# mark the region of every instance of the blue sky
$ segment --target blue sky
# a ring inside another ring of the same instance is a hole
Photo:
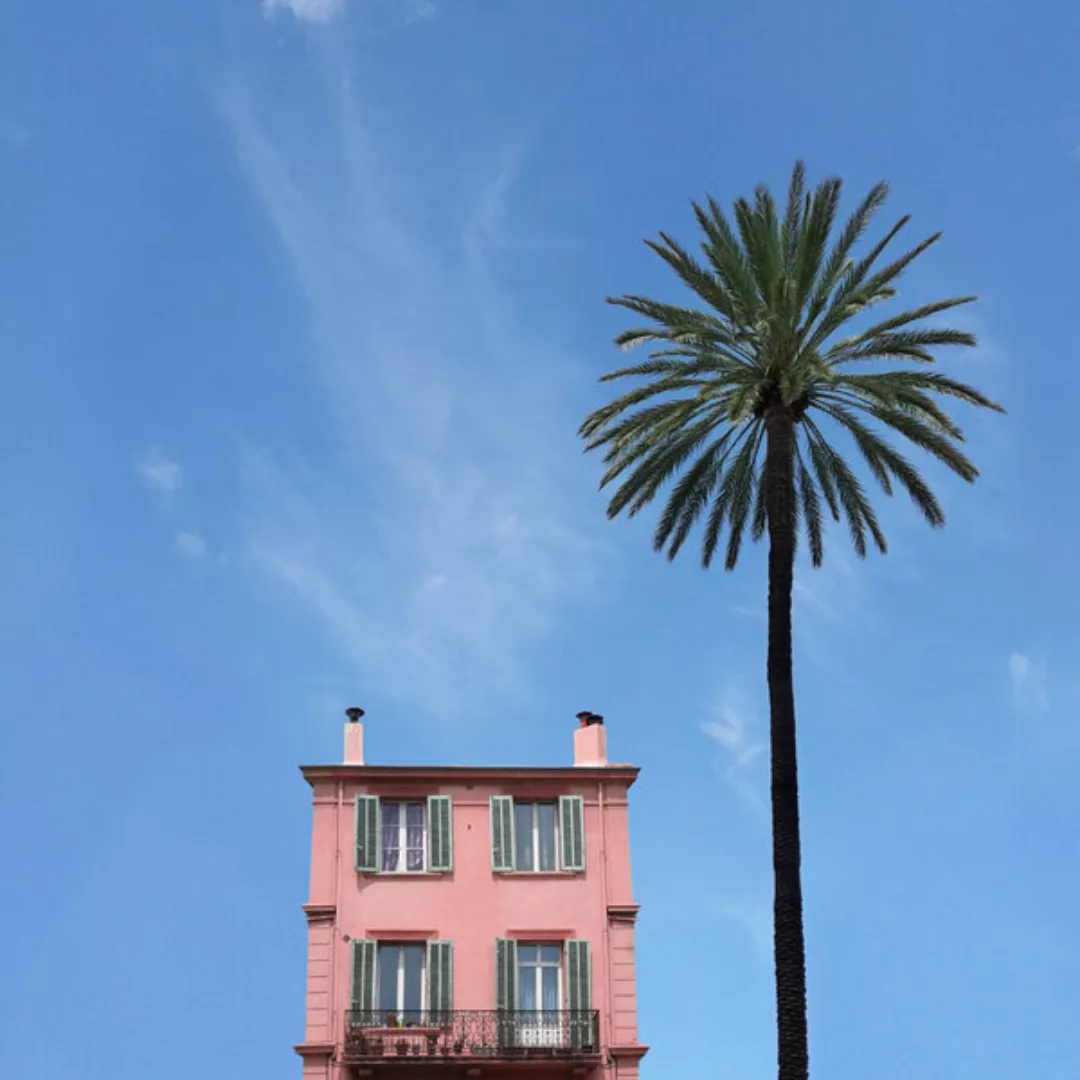
[[[835,1080],[1074,1079],[1080,1069],[1080,839],[1077,590],[1075,255],[1080,218],[1080,10],[1062,0],[891,4],[495,3],[472,0],[195,0],[169,4],[11,0],[0,45],[0,339],[6,379],[0,406],[1,715],[0,1072],[40,1080],[299,1076],[309,806],[296,764],[339,760],[341,709],[367,708],[369,757],[380,762],[568,763],[575,711],[604,712],[614,756],[644,766],[633,809],[642,1037],[652,1044],[647,1075],[774,1076],[765,759],[763,552],[754,548],[734,576],[651,555],[648,518],[609,525],[575,426],[604,395],[594,379],[618,361],[609,339],[625,324],[605,294],[680,295],[640,239],[662,228],[692,240],[688,200],[710,191],[725,203],[763,179],[780,188],[799,155],[815,177],[842,174],[852,197],[883,176],[894,184],[889,213],[947,236],[905,284],[905,299],[979,292],[970,320],[984,347],[948,366],[1006,403],[1008,418],[963,417],[983,476],[974,489],[941,480],[950,527],[932,535],[905,504],[882,507],[893,550],[861,564],[835,535],[821,572],[799,569],[796,608],[813,1074]]]

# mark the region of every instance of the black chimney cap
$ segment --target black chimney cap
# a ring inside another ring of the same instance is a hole
[[[356,723],[365,715],[365,711],[361,708],[357,707],[350,707],[345,710],[345,713],[350,723]]]

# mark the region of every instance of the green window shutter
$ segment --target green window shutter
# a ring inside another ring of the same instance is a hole
[[[365,1014],[374,1012],[376,977],[376,952],[377,944],[374,940],[354,939],[352,943],[352,975],[351,1008]]]
[[[433,941],[427,942],[427,981],[428,997],[427,1006],[432,1024],[441,1026],[448,1023],[453,1005],[453,970],[452,943],[448,941]]]
[[[561,855],[562,869],[569,871],[585,871],[585,861],[584,802],[582,796],[561,796],[559,800],[561,844]]]
[[[492,859],[492,870],[500,872],[514,871],[515,867],[514,860],[514,823],[513,800],[510,796],[492,796],[490,800]]]
[[[453,835],[452,804],[450,796],[429,796],[427,801],[428,807],[428,869],[432,871],[447,872],[453,869]]]
[[[496,939],[495,954],[496,981],[495,990],[496,1010],[513,1012],[516,1008],[517,968],[517,942],[509,939]]]
[[[569,1031],[572,1047],[576,1049],[594,1049],[596,1042],[595,1023],[592,1010],[591,981],[591,959],[589,942],[585,940],[568,940],[566,944],[567,966],[567,1008],[569,1012]]]
[[[356,870],[362,872],[376,872],[379,868],[379,800],[377,796],[361,795],[356,797]]]

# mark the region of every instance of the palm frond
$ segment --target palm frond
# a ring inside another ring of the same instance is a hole
[[[730,499],[728,541],[725,559],[725,570],[733,570],[736,565],[752,503],[756,468],[755,460],[761,440],[762,425],[756,425],[753,434],[747,440],[732,465],[729,475],[732,480],[732,491]]]
[[[835,385],[852,389],[859,393],[877,393],[885,395],[882,404],[889,400],[902,401],[901,395],[912,392],[920,393],[926,391],[955,398],[968,404],[1000,413],[1005,411],[1000,405],[971,386],[936,372],[902,370],[898,371],[854,375],[847,373],[837,376]]]
[[[729,318],[736,317],[737,307],[731,300],[723,283],[718,281],[715,276],[707,272],[697,261],[670,236],[660,232],[661,244],[651,240],[645,240],[646,246],[659,255],[700,298]]]
[[[632,517],[643,507],[709,436],[715,426],[708,417],[693,424],[683,427],[675,425],[656,437],[644,436],[639,444],[626,454],[627,460],[624,468],[621,454],[613,460],[609,471],[612,480],[630,469],[629,473],[616,488],[609,501],[608,515],[613,518],[626,508]]]
[[[830,406],[825,410],[850,432],[869,467],[887,494],[892,495],[890,473],[904,486],[913,502],[932,527],[942,527],[945,523],[945,515],[938,501],[929,487],[910,463],[874,431],[862,423],[855,414],[839,406]]]
[[[711,410],[692,424],[680,423],[680,414],[674,413],[661,425],[641,430],[632,441],[628,439],[609,447],[604,458],[607,468],[600,482],[600,488],[604,489],[630,468],[637,465],[648,455],[657,455],[663,447],[670,447],[675,439],[704,433],[705,439],[717,425],[717,414]]]
[[[824,443],[823,439],[813,437],[811,421],[805,424],[807,446],[815,479],[827,503],[832,519],[836,522],[841,522],[841,511],[837,492],[832,477],[830,463],[823,449]]]
[[[794,167],[789,186],[786,210],[781,232],[781,243],[785,268],[789,277],[794,278],[795,258],[803,220],[805,192],[805,168],[803,162],[797,161]]]
[[[824,360],[833,366],[859,361],[892,358],[908,358],[932,364],[935,360],[930,348],[958,345],[972,347],[977,343],[975,337],[970,332],[947,328],[925,328],[918,330],[905,330],[880,333],[871,338],[865,335],[839,342],[824,354]]]
[[[822,564],[824,552],[823,525],[823,518],[820,501],[814,479],[804,463],[801,453],[796,446],[796,479],[801,507],[809,544],[812,565],[818,567]]]
[[[746,351],[745,343],[735,331],[732,324],[724,319],[689,308],[656,302],[647,298],[633,295],[606,298],[608,304],[625,308],[652,320],[656,325],[628,329],[615,338],[616,346],[625,351],[653,341],[663,341],[675,344],[708,345],[722,348],[745,362],[752,362],[754,357]]]
[[[695,202],[691,204],[699,224],[706,236],[706,241],[702,246],[704,252],[719,279],[724,283],[738,307],[738,317],[735,321],[744,326],[752,326],[756,321],[760,303],[753,277],[745,255],[726,216],[715,200],[709,197],[707,211]]]
[[[859,206],[848,219],[829,255],[818,278],[812,297],[809,302],[801,329],[803,335],[810,329],[826,308],[830,296],[848,267],[851,251],[862,236],[873,217],[887,199],[888,185],[882,182],[874,186]],[[905,218],[881,245],[881,249],[904,226]]]
[[[874,325],[861,333],[855,341],[870,340],[882,333],[898,329],[911,323],[920,321],[945,311],[976,302],[979,297],[971,295],[926,304],[914,309],[910,309]],[[972,344],[974,344],[974,335],[969,335]]]
[[[793,292],[799,311],[805,306],[814,289],[828,250],[828,239],[834,224],[842,186],[838,178],[822,182],[813,194],[810,208],[799,237],[797,260],[794,272]]]
[[[773,293],[776,277],[776,263],[773,246],[763,224],[759,219],[751,203],[746,198],[739,198],[732,204],[740,241],[753,277],[756,291],[763,308],[769,309],[773,303]]]
[[[829,391],[814,391],[813,400],[817,406],[832,400],[862,410],[875,406],[891,409],[899,409],[909,413],[949,437],[958,440],[964,439],[962,431],[948,414],[925,392],[907,387],[888,390],[863,387],[851,387],[839,379],[831,383]]]
[[[939,460],[967,482],[972,482],[978,477],[978,471],[974,464],[956,448],[950,438],[916,417],[911,412],[900,409],[887,409],[878,407],[870,410],[872,416]]]
[[[853,546],[860,557],[865,557],[867,549],[866,536],[868,532],[883,555],[887,551],[887,543],[863,488],[845,461],[824,438],[814,422],[807,422],[807,429],[815,440],[848,524]]]
[[[577,434],[587,440],[586,450],[592,450],[611,442],[617,442],[639,426],[687,405],[686,400],[667,400],[633,413],[629,411],[651,398],[659,395],[689,389],[697,390],[699,384],[694,380],[673,376],[646,384],[624,394],[610,403],[595,410],[582,423]],[[629,414],[614,427],[609,426],[619,416],[625,413]]]
[[[801,335],[813,348],[825,340],[842,324],[867,305],[855,301],[866,275],[888,245],[909,222],[910,217],[905,214],[862,259],[853,262],[847,261],[831,274],[827,271],[822,274],[821,281],[802,324]],[[822,291],[826,281],[831,281],[827,291]]]
[[[711,444],[692,467],[687,470],[673,488],[658,522],[653,538],[654,550],[661,552],[671,539],[668,558],[673,559],[706,506],[713,492],[722,478],[724,463],[750,429],[730,428]],[[734,444],[729,445],[737,434]]]

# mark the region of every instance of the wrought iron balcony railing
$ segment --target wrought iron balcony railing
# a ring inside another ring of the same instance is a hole
[[[527,1011],[369,1012],[350,1010],[346,1016],[344,1055],[347,1061],[405,1058],[415,1063],[418,1059],[439,1060],[484,1057],[542,1058],[559,1057],[587,1057],[599,1054],[599,1017],[597,1011]]]

